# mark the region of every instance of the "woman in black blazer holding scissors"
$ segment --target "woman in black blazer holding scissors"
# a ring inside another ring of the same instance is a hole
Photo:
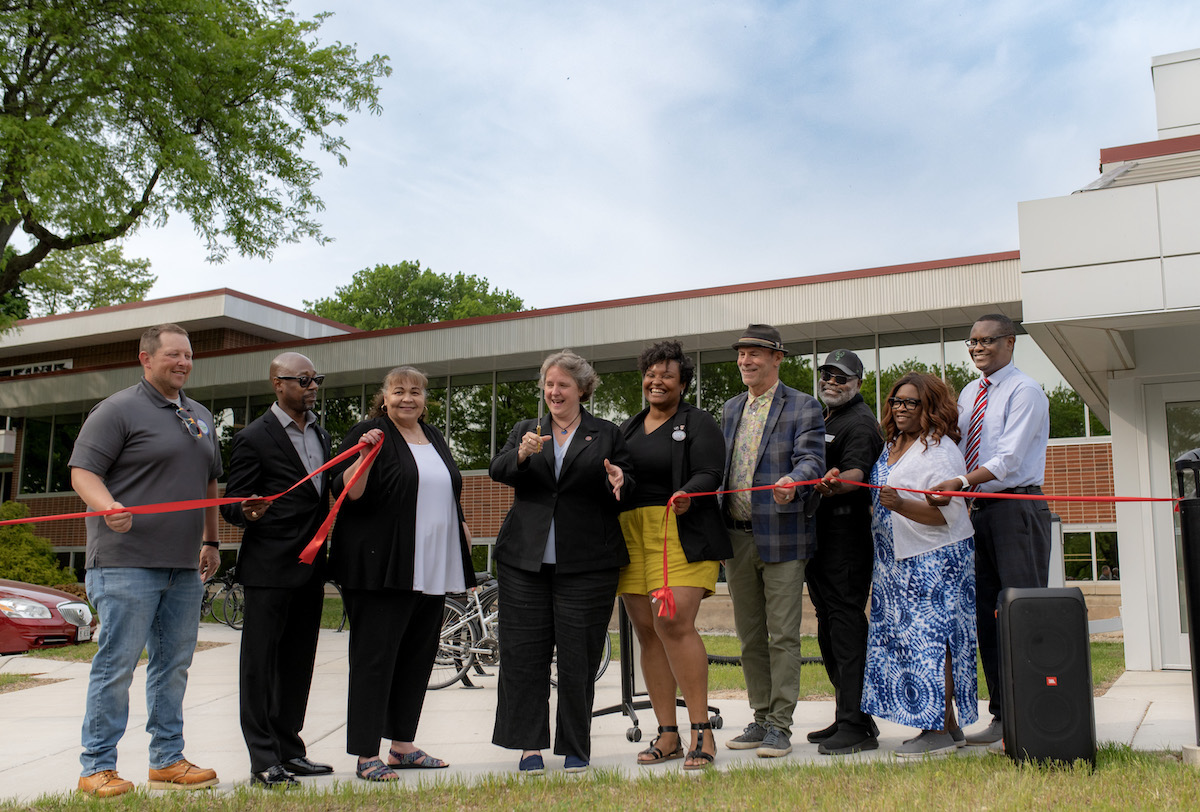
[[[343,451],[363,440],[383,448],[357,481],[349,485],[356,471],[365,464],[367,449],[354,460],[331,470],[331,485],[336,496],[348,489],[331,547],[330,566],[342,590],[350,625],[347,751],[358,756],[357,776],[370,781],[396,780],[395,769],[446,767],[446,763],[416,748],[413,742],[438,643],[445,594],[476,585],[469,548],[470,536],[460,505],[462,479],[442,433],[424,422],[427,379],[418,369],[405,366],[393,369],[385,379],[369,419],[352,428],[340,446]],[[392,740],[386,763],[377,756],[384,736]]]
[[[515,489],[514,503],[499,532],[495,549],[504,627],[493,743],[521,751],[520,772],[537,775],[545,771],[541,750],[549,746],[549,682],[551,657],[557,645],[558,713],[554,752],[565,757],[564,766],[569,773],[588,770],[594,683],[615,598],[620,567],[629,561],[619,522],[620,500],[627,498],[633,487],[630,456],[615,424],[592,416],[580,405],[590,397],[598,378],[590,364],[569,349],[549,356],[542,365],[540,383],[549,415],[519,422],[489,467],[490,477]]]

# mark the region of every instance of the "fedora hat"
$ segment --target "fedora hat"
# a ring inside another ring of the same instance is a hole
[[[770,325],[756,324],[749,324],[740,339],[731,346],[735,349],[746,347],[755,347],[782,352],[785,356],[789,353],[784,346],[779,331]]]

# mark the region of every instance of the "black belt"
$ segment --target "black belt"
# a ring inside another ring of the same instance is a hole
[[[737,519],[726,518],[726,524],[727,528],[747,532],[753,532],[753,526],[751,521],[735,520]]]
[[[996,493],[1009,494],[1042,494],[1042,487],[1037,485],[1022,486],[1004,489]],[[978,510],[990,504],[995,504],[1004,501],[990,499],[986,498],[973,498],[969,500],[969,506],[971,510]]]

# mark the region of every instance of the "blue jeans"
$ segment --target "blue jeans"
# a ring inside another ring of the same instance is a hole
[[[187,676],[196,645],[203,584],[196,569],[138,568],[105,567],[86,571],[87,594],[98,612],[102,626],[98,651],[92,662],[82,734],[82,776],[117,767],[117,744],[127,728],[129,709],[129,688],[143,647],[149,656],[146,674],[147,731],[151,736],[149,751],[150,768],[160,769],[183,759],[182,708]]]

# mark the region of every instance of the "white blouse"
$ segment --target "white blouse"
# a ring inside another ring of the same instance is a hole
[[[415,523],[415,544],[413,578],[413,591],[431,595],[440,595],[465,591],[460,540],[460,526],[450,473],[436,448],[430,444],[411,444],[407,445],[416,460],[418,471],[418,487]]]
[[[891,514],[894,552],[896,559],[901,560],[935,550],[973,536],[974,532],[964,499],[956,496],[948,505],[938,507],[946,521],[945,525],[927,525],[918,523],[904,517],[894,510]],[[966,474],[965,463],[961,452],[955,443],[931,441],[928,448],[918,439],[898,461],[889,466],[886,484],[894,488],[901,487],[928,490],[948,479]],[[908,499],[918,498],[923,500],[924,496],[900,491],[898,496]]]

